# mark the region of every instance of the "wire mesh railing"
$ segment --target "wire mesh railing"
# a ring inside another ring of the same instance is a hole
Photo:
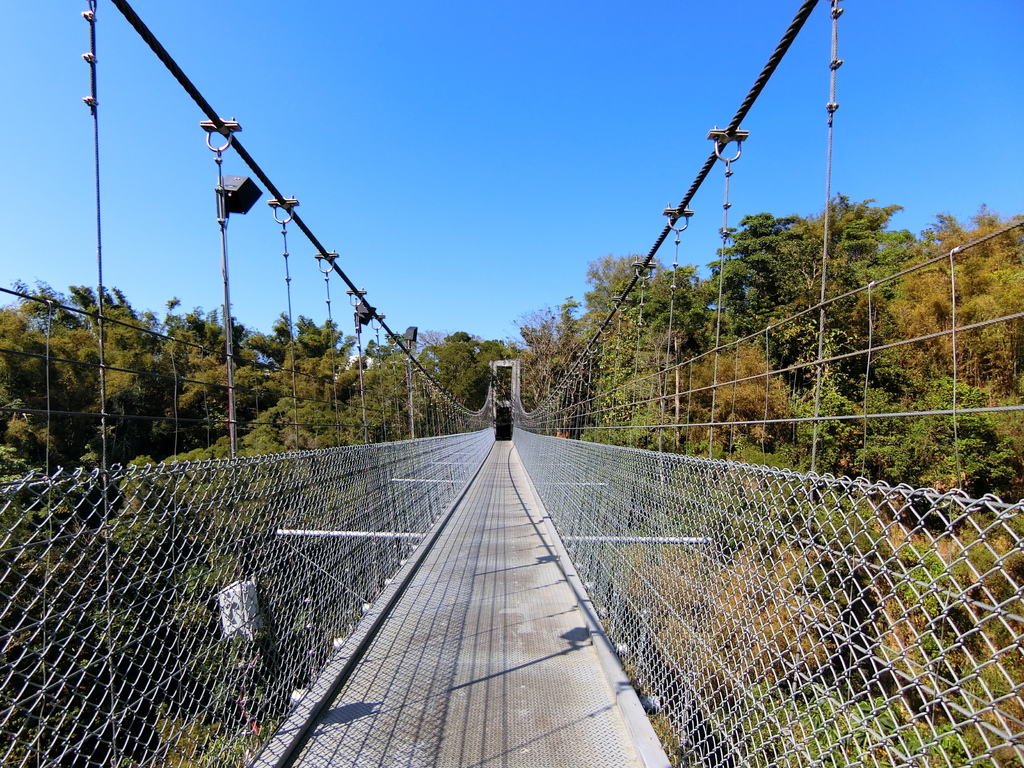
[[[1007,768],[1024,764],[1024,519],[1022,504],[1005,504],[998,499],[827,476],[545,436],[516,429],[515,444],[675,765],[682,766],[979,766]]]
[[[494,437],[486,430],[449,436],[238,459],[97,470],[33,474],[0,488],[4,534],[0,548],[0,627],[4,639],[0,705],[0,763],[4,766],[151,766],[242,765],[259,748],[485,457]]]

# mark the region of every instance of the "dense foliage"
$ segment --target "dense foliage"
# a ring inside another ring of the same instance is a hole
[[[973,495],[1023,496],[1024,421],[1016,411],[941,416],[889,417],[885,415],[1020,405],[1023,392],[1024,328],[1019,312],[1024,296],[1024,239],[1019,228],[955,254],[955,280],[951,280],[949,252],[1005,227],[1010,222],[983,208],[969,225],[943,214],[919,236],[889,227],[898,206],[879,206],[838,196],[831,207],[826,311],[818,389],[819,311],[812,308],[820,301],[824,215],[778,217],[765,212],[743,218],[721,260],[711,264],[705,278],[694,267],[657,264],[655,274],[634,288],[621,313],[609,324],[581,385],[557,404],[566,426],[585,439],[743,460],[801,469],[810,469],[815,395],[820,392],[819,414],[839,418],[821,423],[817,437],[816,471],[947,489],[959,486]],[[608,256],[591,264],[583,307],[570,298],[558,309],[535,312],[523,318],[524,403],[529,410],[542,402],[562,372],[572,364],[634,274],[634,256]],[[953,312],[958,330],[955,370],[953,363]]]
[[[217,311],[181,311],[177,299],[169,301],[163,317],[136,310],[122,292],[114,288],[104,295],[105,409],[100,404],[98,325],[95,290],[73,286],[65,296],[46,285],[15,284],[14,303],[0,309],[0,406],[4,414],[0,477],[11,479],[31,470],[100,465],[102,410],[107,414],[107,458],[110,465],[182,459],[225,458],[229,453],[224,327]],[[355,336],[340,333],[337,323],[299,316],[292,327],[282,314],[269,333],[257,332],[233,319],[235,398],[241,456],[363,443],[360,386]],[[490,376],[489,361],[515,356],[515,346],[501,341],[485,341],[459,331],[450,335],[427,333],[417,361],[458,400],[475,411],[484,405]],[[409,406],[406,356],[378,332],[366,327],[363,334],[364,395],[370,441],[394,440],[409,436]],[[419,436],[432,433],[430,399],[437,395],[418,378],[414,390],[414,426]]]

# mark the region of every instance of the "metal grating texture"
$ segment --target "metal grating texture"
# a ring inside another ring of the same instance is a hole
[[[304,768],[395,766],[442,768],[448,766],[597,767],[626,768],[640,765],[611,687],[600,667],[584,618],[561,571],[532,492],[510,443],[498,443],[401,599],[355,671],[320,720],[296,763]]]
[[[289,708],[429,528],[476,471],[494,440],[490,429],[469,434],[222,461],[116,468],[106,475],[83,471],[31,476],[0,489],[3,530],[0,552],[0,627],[3,636],[0,706],[0,763],[4,766],[216,766],[244,764],[285,716]]]
[[[514,442],[675,765],[719,768],[817,766],[1021,768],[1024,762],[1024,518],[1022,504],[864,481],[805,474],[765,467],[596,444],[516,430]]]

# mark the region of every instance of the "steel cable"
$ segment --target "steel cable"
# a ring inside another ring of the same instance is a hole
[[[126,0],[110,0],[116,7],[197,105],[222,134],[230,135],[222,119],[131,6]],[[241,143],[237,136],[232,135],[231,147],[280,204],[285,204],[287,200]],[[412,362],[415,367],[426,377],[433,380],[432,376],[406,347],[401,336],[392,331],[374,307],[368,305],[369,310],[390,338]],[[316,249],[317,254],[324,255],[330,253],[305,223],[297,212],[291,211],[293,221]],[[330,260],[331,266],[351,291],[358,291],[357,286],[337,264],[335,260]],[[443,386],[434,381],[439,393],[454,406],[463,409],[469,416],[472,412],[459,403]]]
[[[779,65],[817,4],[817,0],[806,0],[799,9],[732,119],[725,130],[726,134],[730,135],[736,132]],[[719,159],[717,151],[713,151],[705,162],[688,190],[650,249],[644,260],[645,267],[650,265],[676,222],[683,216],[693,198]],[[590,348],[599,341],[603,330],[619,311],[620,301],[615,305],[591,337],[577,361],[569,367],[563,379],[572,376]],[[620,294],[623,298],[633,290],[638,279],[635,275]],[[124,0],[113,0],[118,4]]]
[[[771,325],[768,330],[776,331],[832,305],[851,299],[884,285],[892,283],[922,270],[948,261],[951,254],[945,253],[929,258],[893,273],[876,279],[866,284],[831,297],[822,302],[818,302]],[[999,237],[1024,227],[1024,218],[1012,222],[955,249],[955,255],[959,255]],[[760,330],[704,352],[676,366],[688,365],[692,368],[692,364],[723,350],[757,340],[766,330]],[[951,335],[948,329],[896,341],[874,347],[875,352],[880,352],[914,343]],[[959,331],[974,330],[997,324],[1021,319],[1022,313],[1013,313],[995,318],[980,321],[961,327]],[[785,373],[797,371],[817,364],[817,360],[799,363],[771,371],[771,373]],[[840,353],[820,361],[825,364],[862,355],[864,350]],[[637,381],[643,381],[656,373],[642,377]],[[710,387],[703,387],[693,391],[705,391]],[[740,380],[745,381],[761,376],[755,376]],[[610,391],[618,391],[619,386]]]

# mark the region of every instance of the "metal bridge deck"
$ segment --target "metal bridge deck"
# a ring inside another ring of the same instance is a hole
[[[602,668],[583,614],[560,566],[556,547],[545,529],[540,505],[511,443],[498,442],[409,585],[353,673],[312,730],[294,764],[304,766],[524,766],[622,767],[644,765],[612,687]]]

